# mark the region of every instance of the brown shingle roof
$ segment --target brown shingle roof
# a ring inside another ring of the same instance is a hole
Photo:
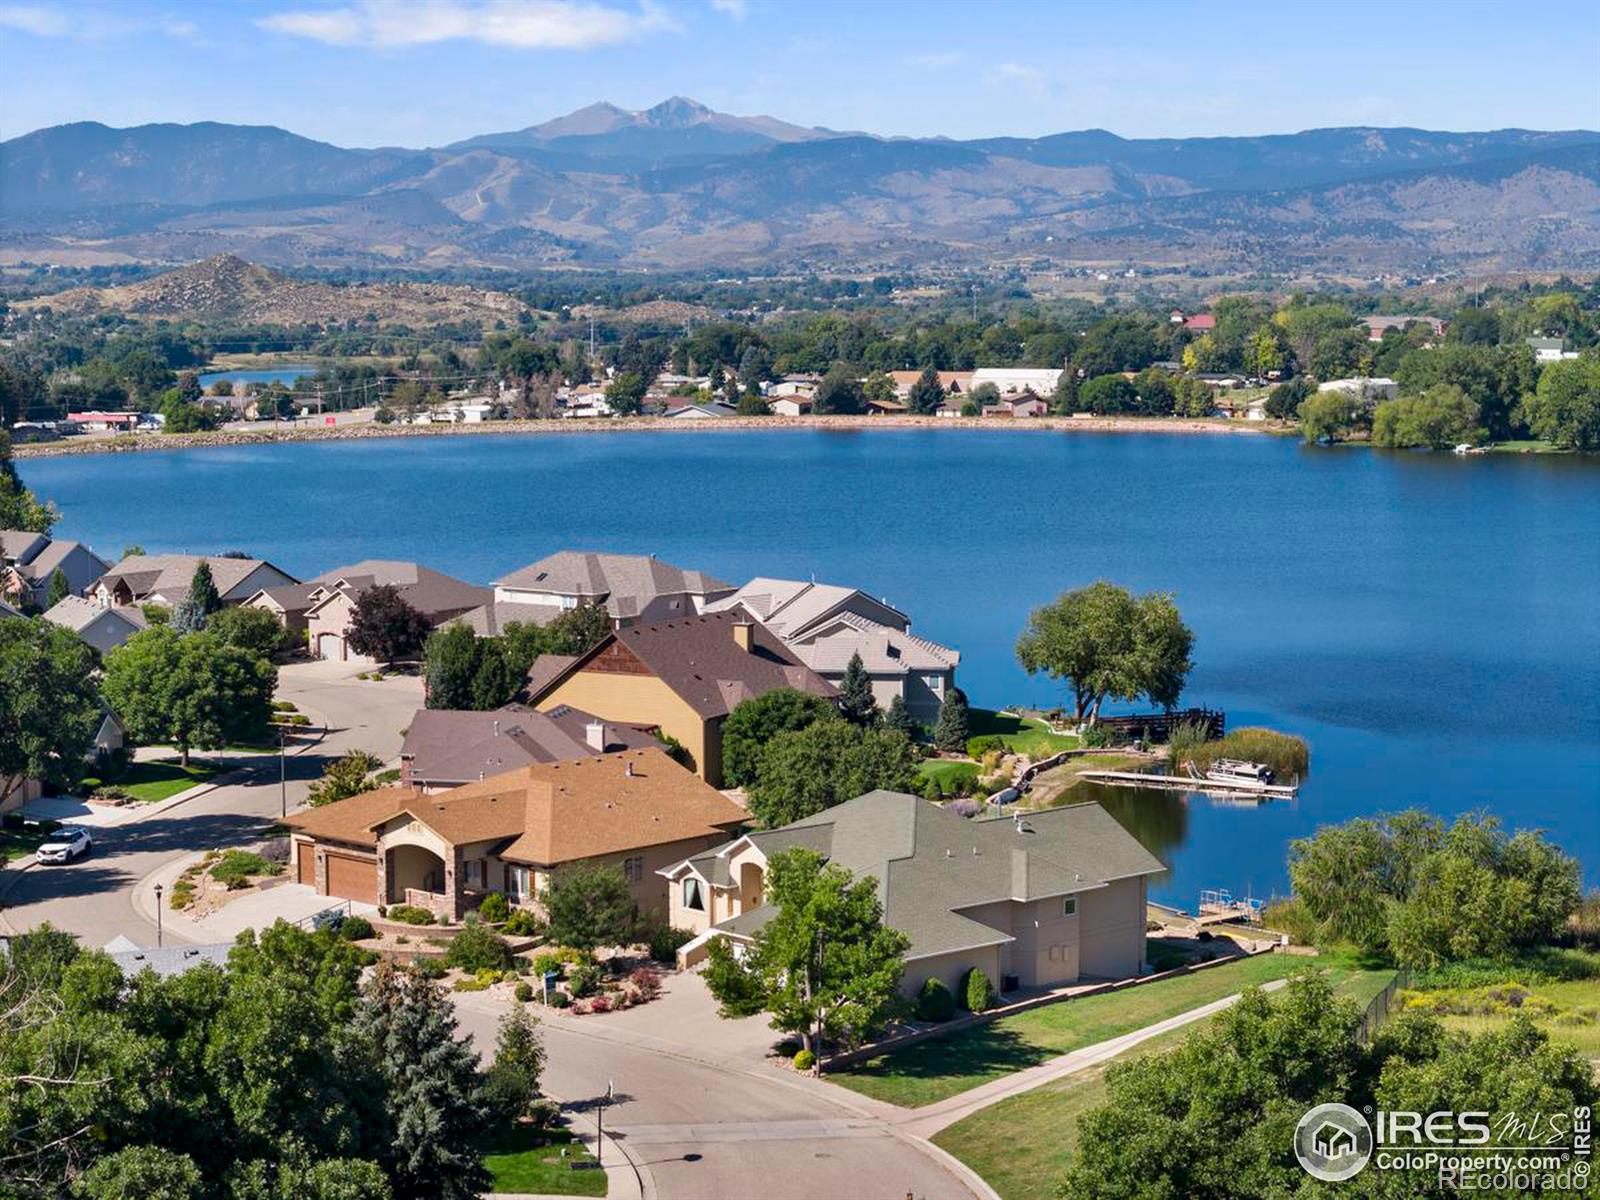
[[[548,713],[521,707],[491,711],[417,710],[406,732],[401,754],[411,760],[409,778],[434,784],[475,782],[528,764],[554,762],[591,756],[603,752],[590,746],[587,727],[593,722],[604,725],[605,751],[656,746],[658,741],[638,726],[601,721],[592,715],[562,704]]]
[[[739,613],[721,612],[617,630],[555,676],[545,678],[536,663],[528,684],[528,701],[535,703],[563,678],[577,671],[614,644],[634,655],[706,720],[725,716],[742,701],[785,686],[829,698],[838,694],[831,684],[802,663],[773,633]],[[741,623],[750,624],[752,649],[746,651],[735,641],[734,626]]]
[[[379,820],[419,797],[420,793],[411,787],[393,786],[364,793],[320,807],[289,815],[284,823],[294,829],[318,838],[374,847],[377,841],[371,827]]]

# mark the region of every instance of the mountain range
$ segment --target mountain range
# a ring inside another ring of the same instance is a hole
[[[1600,265],[1600,132],[1508,130],[1468,133],[1354,126],[1258,137],[1126,139],[1098,129],[1041,137],[967,140],[885,138],[718,112],[676,96],[641,112],[598,103],[540,124],[431,148],[345,149],[275,128],[204,123],[114,129],[91,121],[52,127],[0,142],[0,254],[37,262],[180,262],[228,252],[275,266],[526,267],[553,265],[884,269],[929,264],[1018,263],[1140,265],[1209,274],[1278,270],[1355,274],[1393,270],[1579,270]]]

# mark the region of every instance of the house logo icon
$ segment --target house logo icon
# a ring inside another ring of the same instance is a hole
[[[1334,1182],[1352,1178],[1365,1167],[1374,1148],[1371,1127],[1362,1114],[1346,1104],[1330,1103],[1313,1107],[1298,1122],[1294,1136],[1294,1150],[1298,1160],[1307,1173],[1320,1180]]]

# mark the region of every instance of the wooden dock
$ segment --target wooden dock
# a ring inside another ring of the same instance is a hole
[[[1276,799],[1295,799],[1298,790],[1296,785],[1253,783],[1245,780],[1224,782],[1207,779],[1142,772],[1107,770],[1093,770],[1080,773],[1082,779],[1116,786],[1143,787],[1203,793],[1235,798]]]

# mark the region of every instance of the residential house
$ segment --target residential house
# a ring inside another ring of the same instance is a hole
[[[1429,327],[1434,337],[1442,336],[1447,326],[1446,322],[1436,317],[1415,315],[1394,315],[1388,316],[1370,315],[1360,319],[1367,327],[1369,341],[1381,341],[1386,331],[1392,328],[1402,330],[1412,323],[1422,323]]]
[[[962,395],[971,390],[974,372],[970,371],[939,371],[937,374],[940,387],[949,395]],[[898,399],[904,400],[909,396],[911,389],[921,377],[922,370],[898,370],[887,372],[895,387],[895,394]]]
[[[491,602],[493,594],[488,588],[473,585],[410,561],[366,560],[318,576],[311,606],[306,613],[309,649],[315,658],[371,664],[373,659],[353,652],[347,643],[350,624],[361,595],[375,586],[394,586],[402,598],[435,626]]]
[[[133,432],[139,421],[139,414],[131,412],[84,411],[68,413],[67,420],[80,430],[86,432]]]
[[[51,579],[58,569],[66,579],[69,596],[83,596],[111,566],[81,542],[51,538],[46,535],[23,531],[0,531],[0,596],[18,608],[39,609],[47,604]]]
[[[295,583],[261,589],[244,602],[248,606],[261,608],[273,614],[290,633],[305,636],[308,626],[308,613],[320,596],[319,585],[315,580],[302,583]]]
[[[823,376],[810,374],[793,374],[786,376],[781,380],[764,385],[764,394],[770,398],[781,397],[793,397],[810,398],[816,390]]]
[[[401,754],[400,783],[431,793],[483,779],[523,766],[569,760],[623,750],[660,746],[650,731],[636,726],[604,722],[590,714],[563,705],[547,713],[519,705],[488,711],[418,709],[405,732]]]
[[[150,626],[142,610],[135,606],[107,607],[83,597],[67,596],[42,614],[45,620],[72,631],[101,654],[107,654]]]
[[[1544,364],[1565,360],[1578,359],[1579,353],[1575,351],[1566,351],[1564,338],[1535,336],[1526,338],[1525,342],[1533,352],[1537,363]]]
[[[969,391],[989,383],[994,385],[1002,397],[1031,393],[1036,397],[1053,395],[1064,371],[1058,367],[1048,368],[980,368],[972,373]]]
[[[1048,415],[1049,403],[1029,390],[1016,395],[1004,396],[994,403],[983,405],[980,416],[987,418],[1034,418]]]
[[[904,992],[913,996],[929,978],[939,978],[958,996],[966,972],[977,967],[1001,990],[1052,987],[1093,979],[1119,980],[1144,973],[1147,879],[1165,867],[1098,804],[1088,803],[993,819],[970,819],[911,795],[877,790],[787,826],[746,833],[663,872],[671,887],[670,923],[699,935],[681,949],[679,963],[688,967],[703,957],[710,940],[721,935],[737,945],[748,943],[776,910],[764,904],[764,881],[772,855],[803,847],[877,885],[886,925],[908,936]]]
[[[90,590],[90,597],[107,606],[153,603],[173,607],[185,599],[196,568],[203,561],[209,564],[215,586],[224,605],[241,604],[263,589],[296,583],[294,578],[265,560],[241,557],[165,554],[161,555],[131,555],[106,571]]]
[[[814,403],[810,395],[778,395],[770,400],[769,407],[771,413],[778,416],[795,417],[808,415],[813,411]]]
[[[728,714],[743,701],[784,686],[832,698],[837,690],[808,666],[773,633],[740,612],[721,612],[617,629],[585,654],[573,657],[544,655],[534,663],[525,690],[526,703],[547,713],[564,704],[605,720],[657,729],[682,745],[696,771],[714,786],[722,781],[721,726]]]
[[[1183,328],[1202,334],[1214,332],[1216,328],[1216,317],[1212,314],[1205,313],[1190,315],[1183,320]]]
[[[910,406],[905,402],[892,399],[867,399],[866,404],[866,410],[869,415],[898,415],[905,414]]]
[[[818,675],[837,687],[853,655],[860,654],[879,706],[886,709],[898,695],[916,719],[931,724],[953,684],[960,652],[910,634],[910,617],[883,600],[875,599],[859,589],[806,581],[756,578],[713,607],[712,611],[741,611],[762,624]]]
[[[1358,399],[1375,402],[1395,398],[1398,393],[1398,385],[1395,380],[1384,377],[1355,377],[1332,380],[1319,384],[1318,392],[1343,391]]]
[[[712,401],[703,403],[696,403],[670,408],[663,414],[666,419],[691,420],[720,419],[739,415],[737,408],[722,401]]]
[[[747,819],[743,810],[654,747],[551,763],[534,764],[430,796],[410,787],[389,787],[290,815],[292,877],[322,894],[361,902],[422,905],[448,921],[458,921],[492,891],[536,910],[555,870],[577,863],[615,865],[623,871],[640,910],[664,916],[669,902],[662,869],[729,838]]]
[[[625,555],[561,550],[495,581],[493,599],[498,604],[515,604],[542,611],[542,621],[583,604],[603,605],[617,626],[698,614],[711,602],[733,593],[733,586],[702,572],[680,568],[650,555]]]
[[[958,418],[964,415],[965,406],[972,402],[968,396],[949,396],[934,409],[936,416],[940,418]]]

